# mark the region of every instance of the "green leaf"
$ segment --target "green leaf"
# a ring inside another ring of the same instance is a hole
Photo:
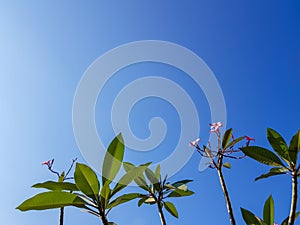
[[[124,188],[131,182],[136,178],[140,176],[147,168],[148,166],[148,164],[145,164],[137,167],[135,167],[130,170],[124,175],[121,178],[116,185],[112,191],[111,197],[112,196],[123,189]]]
[[[285,141],[281,135],[276,131],[270,128],[267,128],[267,137],[270,144],[277,154],[282,157],[285,161],[290,162],[289,152],[288,151],[288,147]]]
[[[255,177],[255,181],[266,178],[277,175],[286,174],[288,170],[287,168],[281,167],[274,167],[276,168],[272,168],[268,173],[264,174],[263,174],[260,176],[256,178]]]
[[[98,200],[98,195],[100,187],[99,182],[95,173],[91,168],[84,164],[78,163],[76,163],[76,166],[74,176],[75,181],[76,185],[81,192],[95,200]]]
[[[224,164],[223,162],[223,167],[224,167],[228,169],[232,168],[231,167],[231,164],[229,162],[225,162]]]
[[[146,180],[143,174],[141,174],[135,178],[134,179],[135,183],[141,188],[147,191],[149,191],[149,189],[147,185]],[[124,162],[123,165],[126,172],[128,172],[133,168],[134,168],[136,167],[132,164],[128,162]],[[145,165],[150,166],[148,165],[152,164],[150,162],[148,163],[142,165]]]
[[[153,202],[153,204],[157,202],[156,201],[154,197],[149,197],[143,202],[152,204]]]
[[[111,202],[107,207],[107,209],[110,209],[116,207],[116,206],[127,202],[135,199],[140,197],[140,194],[138,193],[128,193],[130,194],[125,194],[120,196]]]
[[[76,195],[68,192],[54,191],[49,191],[51,192],[46,192],[38,194],[30,198],[25,201],[20,205],[16,208],[22,211],[35,210],[43,210],[48,209],[59,208],[67,206],[73,206],[81,208],[84,208],[85,204],[85,202],[80,198]]]
[[[270,195],[268,199],[266,201],[264,205],[263,214],[263,218],[264,222],[268,225],[274,225],[274,201],[272,197],[272,195]]]
[[[247,225],[267,225],[263,220],[256,216],[251,212],[245,209],[241,208],[242,216],[244,220]]]
[[[289,150],[289,154],[291,161],[295,164],[296,164],[298,157],[298,153],[300,150],[300,130],[298,130],[298,131],[292,138],[290,142]]]
[[[101,198],[100,200],[102,208],[105,209],[106,209],[108,203],[110,198],[110,195],[111,191],[108,183],[106,182],[102,187],[100,192],[101,192],[100,194]]]
[[[164,206],[169,213],[175,217],[178,218],[178,212],[174,204],[170,202],[164,202]]]
[[[63,182],[46,181],[46,182],[34,184],[32,187],[35,188],[43,188],[54,191],[59,190],[65,190],[74,191],[78,191],[78,189],[76,185],[72,183],[66,182],[61,183]]]
[[[116,136],[110,144],[105,155],[102,167],[102,186],[108,180],[109,183],[113,182],[112,181],[116,176],[122,164],[124,153],[124,142],[121,133],[117,136]]]
[[[138,207],[140,207],[148,198],[148,196],[144,195],[143,195],[138,202]]]
[[[176,188],[184,184],[186,184],[193,181],[194,180],[184,179],[186,180],[181,180],[176,182],[172,184],[171,185]]]
[[[159,191],[157,192],[161,191],[161,189],[159,181],[156,177],[152,170],[148,168],[146,168],[145,173],[147,177],[151,184],[153,184],[154,187],[156,191]]]
[[[280,224],[283,225],[288,225],[289,216]],[[297,218],[300,214],[300,212],[296,212],[295,217],[295,222]]]
[[[161,173],[160,175],[161,168],[159,164],[156,168],[155,172],[155,176],[158,181],[160,178]]]
[[[65,172],[62,172],[60,176],[59,177],[58,182],[63,182],[65,178]]]
[[[172,197],[180,197],[189,196],[194,194],[194,192],[189,190],[186,191],[178,189],[176,189],[170,193],[167,197],[167,198]]]
[[[280,161],[279,157],[272,152],[264,148],[256,146],[248,146],[243,148],[242,149],[242,150],[244,153],[246,155],[257,161],[267,165],[277,166],[281,166],[285,167],[285,166],[281,160]]]
[[[244,139],[246,137],[244,136],[237,138],[229,143],[226,147],[226,149],[232,146],[233,146]]]
[[[232,136],[232,131],[233,129],[231,128],[227,130],[223,136],[222,144],[222,148],[225,149],[226,149],[229,142]]]

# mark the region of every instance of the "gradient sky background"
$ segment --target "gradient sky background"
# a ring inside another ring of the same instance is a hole
[[[2,202],[0,206],[1,219],[6,225],[35,224],[52,225],[58,222],[58,210],[20,213],[15,207],[38,191],[30,188],[31,184],[57,178],[41,166],[41,162],[52,158],[56,158],[55,167],[59,171],[67,169],[72,158],[78,157],[80,162],[85,162],[76,144],[72,129],[72,105],[76,88],[85,70],[96,58],[113,48],[132,41],[153,39],[173,42],[186,47],[202,58],[213,71],[223,91],[228,114],[227,127],[233,127],[236,135],[248,135],[256,138],[256,144],[267,147],[265,131],[266,127],[271,127],[279,131],[288,140],[300,127],[299,107],[300,81],[300,1],[295,1],[207,1],[143,1],[13,1],[0,1],[0,100],[1,104],[0,119],[0,147],[1,151],[0,168],[2,175],[0,194]],[[275,220],[279,223],[288,215],[290,198],[290,179],[285,175],[254,183],[254,178],[269,169],[249,159],[232,162],[232,169],[225,171],[225,176],[230,192],[238,225],[244,224],[238,207],[248,208],[261,216],[264,201],[271,193],[275,201]],[[179,211],[179,220],[167,215],[168,224],[211,225],[229,224],[223,197],[216,173],[214,170],[198,171],[200,156],[195,153],[192,158],[178,174],[171,178],[173,181],[189,177],[195,181],[189,187],[197,193],[191,197],[173,200]],[[157,99],[149,99],[149,103],[143,101],[133,109],[130,121],[137,136],[148,137],[147,123],[152,116],[160,116],[165,119],[169,127],[167,137],[162,145],[171,152],[178,135],[178,117],[170,105]],[[114,209],[108,217],[119,225],[158,225],[160,221],[155,208],[147,205],[138,208],[135,201]],[[182,74],[174,69],[155,65],[150,71],[174,75],[174,80],[180,83],[199,104],[201,131],[200,136],[207,139],[210,120],[208,107],[202,92],[186,79],[181,80]],[[103,93],[103,101],[99,98],[96,108],[96,119],[99,135],[107,145],[115,135],[105,116],[109,115],[109,104],[105,96],[133,78],[121,80],[120,76],[114,78]],[[97,218],[70,208],[66,210],[65,224],[101,224]],[[141,161],[158,161],[167,156],[169,152],[154,151],[143,157]],[[142,77],[151,65],[138,66],[133,70],[128,69],[127,74],[137,70]],[[125,160],[137,162],[140,158],[129,150]]]

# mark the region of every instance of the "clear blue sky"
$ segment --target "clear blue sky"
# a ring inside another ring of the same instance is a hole
[[[41,162],[51,158],[56,158],[55,168],[62,170],[67,168],[71,159],[78,156],[80,162],[85,162],[76,144],[72,126],[72,106],[76,88],[85,70],[98,57],[114,47],[133,41],[153,39],[173,42],[182,45],[194,52],[204,60],[214,73],[219,82],[225,98],[227,110],[227,127],[233,127],[236,135],[248,135],[256,138],[255,144],[267,147],[265,131],[266,127],[271,127],[279,131],[288,140],[300,127],[299,107],[300,85],[300,5],[299,1],[196,1],[133,1],[32,1],[11,1],[0,2],[0,100],[1,104],[0,117],[0,146],[1,152],[0,167],[2,174],[0,194],[2,202],[0,205],[1,219],[6,225],[35,224],[52,225],[58,222],[58,210],[21,213],[14,208],[24,200],[38,192],[30,188],[33,183],[56,178],[41,166]],[[247,208],[261,215],[264,200],[272,193],[275,201],[276,221],[280,222],[288,215],[290,196],[290,181],[288,177],[278,177],[253,183],[254,178],[262,173],[266,172],[267,168],[249,159],[232,162],[232,169],[225,174],[238,224],[243,224],[239,207]],[[172,180],[190,178],[195,181],[189,187],[197,193],[192,197],[173,200],[179,211],[179,220],[167,215],[168,224],[211,225],[229,224],[224,201],[215,171],[209,170],[202,172],[197,171],[201,156],[194,154],[192,158]],[[170,105],[155,99],[149,99],[133,109],[130,121],[137,136],[146,137],[148,120],[153,116],[165,117],[169,133],[161,146],[171,152],[178,133],[178,117]],[[120,225],[155,225],[160,223],[155,207],[145,206],[137,208],[137,202],[131,202],[112,211],[108,218]],[[203,103],[203,108],[201,115],[201,133],[190,138],[199,136],[207,138],[210,119],[204,94],[183,78],[180,72],[157,66],[150,71],[166,75],[174,72],[174,80],[187,89],[196,101]],[[103,92],[104,100],[99,100],[96,106],[96,118],[98,131],[106,144],[114,137],[112,127],[104,119],[109,113],[107,100],[111,96],[108,88]],[[65,224],[100,224],[99,220],[76,209],[67,209]],[[165,152],[153,151],[146,156],[145,160],[159,161],[160,157],[166,157]],[[137,157],[129,149],[125,160],[135,161]],[[115,88],[127,80],[120,81],[116,78],[110,85]],[[142,76],[148,75],[137,65],[136,71]]]

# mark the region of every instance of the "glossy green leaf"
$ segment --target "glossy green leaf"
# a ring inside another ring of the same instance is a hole
[[[154,197],[148,197],[147,200],[146,198],[144,202],[147,203],[156,203],[156,201]]]
[[[222,148],[225,149],[226,149],[229,142],[232,136],[232,131],[233,129],[231,128],[227,130],[223,136],[222,144]]]
[[[158,165],[155,170],[155,176],[158,181],[160,178],[160,174],[161,176],[160,171],[161,173],[161,169],[160,165]]]
[[[283,225],[288,225],[288,223],[289,217],[288,217],[280,224]],[[296,220],[300,214],[300,212],[296,212],[295,217],[295,222]]]
[[[186,184],[193,181],[194,180],[184,179],[186,180],[181,180],[171,184],[172,186],[176,188],[184,184]]]
[[[107,209],[110,209],[115,207],[119,205],[135,199],[140,197],[140,194],[138,193],[128,193],[130,194],[125,194],[120,196],[111,202],[107,207]]]
[[[267,165],[278,166],[285,166],[281,160],[280,161],[279,157],[272,152],[264,148],[256,146],[250,146],[242,148],[242,150],[244,153],[246,155],[257,161]]]
[[[108,148],[103,161],[102,170],[102,186],[108,180],[109,184],[115,178],[122,164],[123,159],[124,155],[124,142],[123,138],[121,134],[117,135],[110,144]]]
[[[170,193],[167,197],[180,197],[189,196],[194,194],[194,192],[189,190],[186,191],[178,189],[176,189]]]
[[[263,174],[260,176],[256,178],[255,177],[255,181],[266,178],[273,176],[284,174],[286,174],[288,171],[288,169],[283,167],[274,167],[276,168],[272,168],[268,173],[264,174]]]
[[[130,170],[124,175],[121,178],[116,185],[112,191],[112,195],[113,195],[120,191],[124,188],[131,182],[136,178],[140,176],[146,170],[148,166],[148,164],[145,164],[137,167],[135,167]]]
[[[228,169],[232,168],[231,167],[231,164],[229,162],[225,162],[224,164],[223,162],[223,167],[224,167]]]
[[[101,205],[103,209],[106,209],[107,205],[108,204],[111,192],[110,188],[108,183],[106,182],[102,187],[100,192],[101,200],[100,198]]]
[[[146,168],[145,173],[148,179],[154,187],[156,191],[159,191],[157,192],[161,191],[161,189],[159,181],[156,177],[152,170],[148,168]]]
[[[76,163],[76,166],[74,175],[75,183],[79,190],[82,192],[86,195],[92,198],[97,200],[100,187],[99,182],[95,173],[91,168],[84,164],[78,163]]]
[[[292,138],[290,142],[289,150],[289,154],[291,161],[295,164],[296,164],[298,157],[298,153],[300,150],[300,130],[298,130],[298,131]]]
[[[43,210],[48,209],[59,208],[69,206],[73,206],[81,208],[83,208],[85,204],[85,202],[80,198],[76,195],[68,192],[56,191],[49,191],[51,192],[46,192],[38,194],[29,199],[25,201],[20,205],[16,208],[22,211],[35,210]]]
[[[286,161],[289,162],[290,160],[289,154],[288,147],[285,141],[281,135],[276,131],[270,128],[267,128],[267,137],[269,142],[272,147],[277,153],[280,156]]]
[[[225,147],[228,148],[235,145],[236,144],[241,141],[246,137],[244,136],[237,138],[229,143],[229,144]]]
[[[175,217],[178,218],[178,212],[174,204],[170,202],[164,202],[164,206],[169,213]]]
[[[146,180],[143,174],[140,174],[140,175],[135,178],[134,177],[134,182],[141,188],[147,191],[149,191],[148,184],[147,186]],[[124,162],[123,165],[124,168],[126,172],[128,172],[133,168],[134,168],[136,167],[132,164],[128,162]],[[152,163],[147,163],[145,164],[142,165],[146,165],[148,166]]]
[[[242,216],[244,220],[247,225],[267,225],[263,220],[256,216],[251,212],[245,209],[241,208]]]
[[[185,191],[188,191],[188,188],[186,184],[183,184],[179,186],[178,185],[177,189]]]
[[[144,195],[143,195],[138,202],[138,207],[140,207],[148,198],[148,196]]]
[[[78,191],[78,189],[76,185],[72,183],[66,182],[62,182],[46,181],[46,182],[34,184],[32,187],[35,188],[43,188],[54,191],[57,190],[65,190],[74,191]]]
[[[264,205],[263,214],[263,218],[264,222],[268,225],[274,225],[274,201],[272,197],[272,195],[270,195],[268,199],[266,201]]]

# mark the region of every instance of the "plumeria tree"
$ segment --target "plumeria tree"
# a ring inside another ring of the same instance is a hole
[[[124,203],[139,197],[140,193],[128,193],[117,196],[119,192],[125,188],[135,177],[141,175],[149,165],[149,163],[133,168],[125,173],[116,184],[112,187],[112,182],[118,173],[122,164],[124,153],[124,148],[123,139],[120,133],[113,141],[112,141],[107,150],[104,160],[102,170],[101,183],[94,171],[88,166],[77,162],[74,175],[75,184],[71,183],[55,182],[44,182],[33,186],[48,189],[49,191],[40,193],[28,199],[16,208],[22,211],[35,210],[43,210],[57,208],[62,208],[68,206],[72,206],[77,207],[87,212],[100,218],[103,225],[111,225],[115,223],[109,222],[107,216],[110,211],[117,206]],[[52,170],[52,161],[46,164]]]
[[[271,194],[265,202],[263,209],[263,218],[260,218],[250,211],[243,208],[241,208],[242,215],[244,220],[247,225],[279,225],[276,223],[274,223],[275,219],[274,206],[274,201],[272,196]],[[288,225],[289,217],[287,217],[282,221],[281,225]],[[297,218],[300,213],[299,212],[295,214],[296,218]]]
[[[267,132],[267,138],[269,142],[275,153],[265,148],[257,146],[247,146],[241,149],[246,155],[257,161],[266,165],[272,166],[269,172],[258,177],[254,180],[258,180],[274,176],[285,174],[289,175],[291,177],[292,189],[292,193],[290,211],[288,222],[287,225],[294,225],[296,216],[296,211],[298,196],[298,180],[297,180],[300,175],[300,165],[298,162],[298,154],[300,150],[300,130],[291,138],[289,146],[286,142],[282,136],[276,131],[268,127]]]
[[[241,159],[246,156],[241,153],[241,149],[235,147],[235,145],[246,138],[246,145],[250,145],[250,141],[255,140],[247,136],[243,136],[235,139],[232,133],[233,129],[232,128],[228,129],[222,136],[220,129],[223,125],[222,122],[217,122],[210,124],[210,133],[216,134],[217,141],[217,145],[216,149],[212,149],[212,148],[209,142],[208,145],[203,145],[203,147],[199,147],[200,138],[198,138],[194,141],[190,142],[190,146],[195,147],[199,154],[203,157],[210,158],[209,164],[209,168],[217,170],[218,175],[220,184],[222,188],[230,220],[232,225],[236,225],[236,221],[234,215],[231,202],[230,197],[224,177],[223,172],[223,168],[231,169],[231,164],[226,161],[225,163],[224,159]]]
[[[66,173],[64,171],[60,173],[57,171],[53,169],[54,161],[54,159],[43,162],[42,165],[47,166],[47,169],[52,173],[56,175],[59,183],[60,183],[64,182],[63,186],[64,185],[70,185],[72,186],[73,184],[65,182],[67,179],[68,180],[74,179],[73,177],[69,177],[69,175],[72,169],[74,164],[77,160],[77,158],[73,159],[71,164],[69,168]],[[52,190],[56,190],[56,182],[50,181],[49,181],[42,183],[38,183],[32,186],[34,188],[45,188]],[[64,207],[62,207],[60,208],[59,221],[59,225],[63,225],[64,223]]]

